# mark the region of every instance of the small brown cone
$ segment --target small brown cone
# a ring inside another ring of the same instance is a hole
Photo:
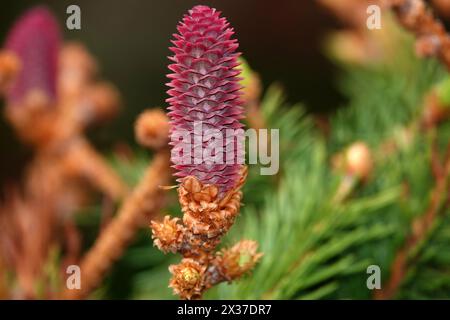
[[[204,278],[206,267],[195,260],[188,258],[184,258],[179,265],[171,265],[169,268],[170,273],[173,275],[168,286],[173,289],[174,293],[180,296],[180,298],[189,300],[193,299],[197,299],[201,297],[205,286]]]

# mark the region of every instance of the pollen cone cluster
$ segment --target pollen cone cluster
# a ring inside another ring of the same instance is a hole
[[[235,188],[226,193],[223,197],[218,197],[218,188],[213,185],[204,185],[195,177],[191,176],[184,178],[178,189],[179,200],[181,205],[183,216],[182,220],[175,218],[165,217],[162,223],[152,221],[153,236],[155,240],[155,244],[162,252],[179,252],[187,257],[201,257],[205,252],[209,252],[215,249],[220,242],[222,236],[228,232],[239,212],[240,204],[242,197],[241,186],[245,182],[246,174],[246,167],[243,167],[243,172],[241,172],[241,179]]]
[[[175,55],[169,58],[175,63],[168,67],[174,72],[169,75],[171,88],[167,93],[172,97],[167,100],[170,104],[171,143],[172,147],[171,159],[179,182],[178,195],[183,215],[182,219],[166,216],[162,222],[152,221],[151,226],[153,233],[154,244],[163,252],[180,253],[183,257],[181,263],[170,266],[169,270],[173,275],[169,285],[181,299],[199,299],[207,289],[221,282],[234,280],[252,269],[261,256],[256,250],[258,245],[252,241],[242,241],[230,249],[217,252],[215,250],[238,216],[242,197],[241,189],[247,176],[247,168],[238,162],[238,157],[243,151],[241,146],[233,140],[225,143],[214,159],[226,160],[229,149],[233,151],[234,158],[232,162],[217,162],[209,163],[200,157],[204,154],[192,149],[186,156],[186,146],[200,142],[203,151],[212,141],[206,137],[208,131],[213,129],[224,137],[228,129],[241,130],[243,126],[239,120],[243,117],[240,80],[236,50],[238,46],[237,41],[231,38],[233,32],[225,18],[220,17],[220,13],[206,6],[196,6],[187,14],[179,25],[172,50]],[[179,141],[182,131],[189,135],[191,141]],[[198,132],[195,127],[200,124],[202,129]],[[241,264],[244,255],[248,263]]]
[[[205,290],[223,281],[231,281],[238,278],[247,273],[253,268],[262,256],[262,254],[257,252],[257,243],[249,240],[244,240],[239,242],[229,249],[224,249],[214,255],[207,256],[202,259],[198,260],[187,258],[182,259],[181,263],[177,265],[171,265],[169,269],[173,276],[169,285],[181,298],[188,299],[196,299],[200,298]]]

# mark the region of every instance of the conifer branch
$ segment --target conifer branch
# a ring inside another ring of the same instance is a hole
[[[124,201],[116,216],[105,228],[101,233],[93,246],[85,255],[80,264],[81,274],[81,290],[71,290],[67,289],[63,294],[63,298],[74,299],[81,299],[87,297],[100,283],[104,275],[121,255],[132,240],[138,228],[143,227],[148,219],[156,215],[164,203],[164,193],[159,186],[167,185],[170,176],[169,159],[169,154],[167,150],[162,150],[155,155],[154,160],[147,170],[138,186],[133,191]]]
[[[168,119],[162,111],[158,110],[145,111],[136,121],[135,132],[138,140],[148,146],[153,146],[157,151],[151,164],[147,169],[139,184],[135,187],[131,194],[125,199],[115,218],[103,229],[93,246],[85,255],[80,264],[81,274],[81,290],[64,290],[62,297],[70,299],[82,299],[87,297],[100,283],[104,276],[116,260],[121,256],[132,240],[138,229],[147,224],[149,220],[158,214],[165,202],[164,191],[161,187],[169,183],[171,173],[169,151],[167,147],[169,130]],[[143,132],[148,133],[143,136]]]
[[[435,175],[435,185],[430,195],[430,202],[426,211],[412,222],[411,233],[406,240],[404,245],[397,252],[391,267],[390,277],[388,281],[381,290],[375,292],[374,299],[389,299],[394,298],[406,275],[409,267],[408,261],[412,252],[421,241],[426,238],[428,234],[431,230],[437,217],[441,213],[448,195],[450,174],[450,157],[447,155],[450,154],[450,142],[447,147],[447,151],[443,164],[438,163],[439,156],[436,145],[433,146],[432,165],[432,172],[436,171],[433,167],[439,166],[439,174]]]
[[[170,48],[174,54],[169,60],[175,62],[168,67],[174,72],[168,76],[170,80],[168,94],[172,97],[166,100],[170,103],[172,161],[179,181],[178,194],[183,214],[182,223],[176,218],[165,217],[162,222],[152,221],[151,226],[155,245],[162,251],[182,254],[183,258],[180,264],[170,266],[169,270],[172,274],[169,287],[183,299],[200,299],[205,291],[216,284],[225,281],[231,281],[250,271],[262,255],[256,252],[257,246],[256,242],[246,240],[238,243],[230,249],[214,253],[221,240],[233,224],[239,212],[242,195],[241,189],[247,177],[247,168],[238,161],[242,146],[237,145],[234,140],[225,143],[232,145],[233,155],[232,161],[227,160],[227,148],[223,146],[215,152],[222,162],[210,161],[200,156],[201,163],[196,164],[199,155],[194,149],[189,158],[190,162],[182,161],[178,154],[186,142],[180,140],[177,134],[184,132],[194,141],[200,140],[203,147],[208,130],[214,129],[225,138],[226,129],[239,129],[243,127],[239,120],[243,117],[240,79],[238,65],[237,40],[231,38],[234,32],[227,21],[215,9],[199,5],[190,10],[178,27],[179,34],[175,34],[174,47]],[[195,132],[194,127],[199,124],[206,127],[199,133]],[[248,263],[240,264],[243,258],[247,259]]]
[[[87,180],[99,190],[101,190],[109,197],[117,201],[122,199],[129,193],[129,188],[107,163],[103,157],[83,138],[80,137],[68,145],[66,150],[61,156],[61,161],[63,162],[64,172],[68,177],[74,177],[83,178]]]
[[[419,55],[424,56],[435,56],[445,65],[447,69],[450,69],[450,37],[447,33],[443,24],[436,18],[423,0],[385,0],[385,2],[395,13],[399,21],[402,25],[416,36],[416,50]]]

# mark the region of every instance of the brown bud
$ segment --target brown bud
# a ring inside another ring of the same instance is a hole
[[[356,142],[347,148],[345,155],[345,162],[346,170],[348,174],[356,176],[361,179],[366,180],[371,173],[373,168],[373,159],[372,154],[370,150],[367,145],[363,142]]]
[[[200,279],[200,273],[195,269],[190,267],[186,267],[180,271],[180,274],[183,280],[186,284],[191,286],[193,287]]]
[[[173,275],[170,281],[169,287],[173,288],[174,293],[179,295],[183,299],[196,299],[200,298],[204,289],[204,285],[203,281],[205,272],[207,267],[202,265],[195,260],[188,258],[184,258],[180,264],[176,265],[170,265],[169,270]]]
[[[252,270],[256,264],[261,258],[264,255],[261,253],[257,253],[258,243],[251,240],[242,240],[229,249],[224,249],[218,253],[216,260],[214,262],[222,276],[228,281],[235,279]]]
[[[438,52],[440,48],[441,42],[438,36],[434,35],[426,35],[421,37],[420,37],[416,40],[415,47],[416,54],[421,57],[428,57],[435,56]]]
[[[152,236],[154,240],[154,244],[162,251],[166,253],[169,252],[176,253],[179,249],[182,239],[183,231],[183,227],[178,224],[179,219],[175,218],[171,219],[170,216],[165,216],[163,222],[159,223],[154,221],[151,222]]]
[[[162,148],[168,145],[169,137],[169,127],[170,129],[169,121],[166,115],[162,110],[158,109],[152,109],[143,112],[138,118],[135,124],[135,131],[136,139],[141,145],[156,149]]]
[[[427,96],[424,109],[422,118],[423,124],[426,128],[430,128],[450,117],[450,108],[444,106],[440,103],[438,98],[436,94],[432,93]]]

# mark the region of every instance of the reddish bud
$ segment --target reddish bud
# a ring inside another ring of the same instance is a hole
[[[223,163],[217,163],[208,164],[203,161],[199,164],[194,163],[194,152],[190,152],[192,160],[189,164],[181,163],[172,157],[172,161],[176,170],[176,176],[181,179],[187,176],[194,176],[205,184],[212,184],[218,186],[221,193],[232,189],[238,181],[241,167],[237,160],[237,153],[242,154],[243,150],[238,150],[238,144],[234,143],[235,158],[232,164],[225,163],[227,157],[225,131],[229,129],[240,129],[244,126],[239,121],[243,116],[240,79],[237,59],[240,54],[235,51],[238,47],[237,40],[230,38],[234,33],[226,19],[220,16],[220,12],[206,6],[196,6],[185,16],[178,26],[178,33],[174,35],[174,47],[170,48],[174,55],[169,58],[174,62],[168,68],[174,72],[167,76],[172,80],[168,85],[172,88],[167,93],[172,97],[166,100],[170,105],[171,144],[175,150],[182,142],[175,138],[174,132],[185,131],[191,133],[191,142],[200,138],[204,149],[210,142],[204,133],[211,129],[218,129],[222,134],[224,147],[222,148],[220,158],[223,154]],[[194,123],[202,123],[202,137],[194,134]]]
[[[8,105],[16,105],[22,103],[29,93],[35,91],[40,91],[48,96],[48,100],[54,100],[56,95],[56,81],[58,54],[60,42],[60,34],[58,25],[52,14],[46,9],[42,7],[37,7],[25,13],[14,25],[7,38],[5,45],[5,49],[15,54],[20,61],[21,65],[20,71],[7,94]]]

